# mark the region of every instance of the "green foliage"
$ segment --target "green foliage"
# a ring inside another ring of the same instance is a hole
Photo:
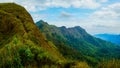
[[[20,59],[22,59],[22,63],[23,65],[28,64],[32,62],[34,58],[34,53],[33,55],[31,51],[27,46],[26,48],[22,47],[23,48],[20,48],[18,52],[19,52],[20,56]]]
[[[92,68],[85,62],[75,62],[74,64],[76,65],[72,66],[70,67],[72,68]]]
[[[0,68],[90,68],[90,67],[87,63],[87,62],[90,64],[94,64],[99,61],[97,57],[101,58],[101,56],[103,57],[104,52],[108,53],[107,55],[105,54],[104,56],[112,55],[112,56],[119,52],[119,48],[117,47],[113,47],[113,45],[109,43],[105,42],[101,40],[101,41],[95,38],[94,38],[85,32],[85,30],[79,27],[72,28],[68,28],[62,27],[59,28],[55,26],[51,25],[49,26],[46,22],[45,25],[46,26],[42,26],[41,27],[41,23],[38,23],[42,32],[44,33],[42,34],[33,22],[33,21],[29,13],[22,7],[13,3],[1,3],[0,6]],[[118,48],[116,52],[115,53],[115,54],[110,51],[114,52],[114,48],[115,49]],[[47,39],[43,36],[43,34],[46,35]],[[112,50],[106,50],[107,48]],[[44,25],[44,23],[42,23],[42,25]],[[118,57],[117,55],[116,59]],[[101,42],[103,43],[98,43]]]
[[[116,59],[112,59],[114,60],[104,61],[102,61],[102,62],[98,64],[97,68],[120,68],[120,60]]]
[[[19,68],[27,66],[32,66],[32,63],[37,63],[38,67],[39,67],[46,65],[55,65],[53,64],[57,63],[57,59],[53,58],[55,57],[51,55],[44,50],[42,48],[35,45],[33,45],[32,41],[30,45],[30,42],[29,45],[27,41],[26,44],[21,44],[23,43],[18,41],[20,40],[15,37],[14,38],[14,39],[9,45],[7,45],[1,49],[0,50],[0,60],[1,58],[0,68],[8,68],[6,67],[13,68]],[[15,43],[18,42],[20,43]],[[39,65],[40,63],[40,66]]]
[[[53,42],[54,45],[55,43],[55,45],[66,59],[77,60],[81,61],[85,61],[89,63],[90,65],[94,66],[99,63],[98,62],[102,61],[103,58],[109,60],[113,58],[119,58],[120,56],[120,47],[117,46],[113,44],[102,40],[94,37],[88,34],[85,30],[78,26],[71,28],[67,28],[63,26],[64,27],[55,27],[57,26],[46,24],[48,23],[41,20],[36,23],[36,24],[40,30],[46,37],[49,41]]]
[[[54,66],[53,65],[58,62],[56,61],[59,60],[63,61],[65,60],[63,56],[60,54],[55,46],[48,43],[45,37],[41,34],[39,30],[34,23],[29,13],[22,7],[16,4],[12,3],[0,3],[0,68],[20,68],[37,67],[43,67],[47,65],[49,67],[50,65]],[[47,63],[48,62],[50,63]],[[57,64],[56,65],[57,67]]]

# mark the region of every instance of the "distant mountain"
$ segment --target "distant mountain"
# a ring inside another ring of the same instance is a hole
[[[109,42],[104,41],[100,39],[94,37],[87,33],[84,29],[79,26],[77,26],[70,28],[66,28],[65,26],[59,27],[53,26],[55,25],[49,25],[48,23],[41,20],[36,23],[36,24],[39,28],[41,32],[45,35],[47,39],[55,44],[63,55],[64,56],[70,59],[74,59],[75,61],[75,59],[80,60],[82,59],[90,63],[96,63],[100,60],[104,58],[106,59],[115,58],[120,58],[119,52],[120,54],[120,50],[119,46],[116,45]]]
[[[110,42],[120,45],[120,35],[110,34],[95,34],[97,35],[93,35],[96,37]]]

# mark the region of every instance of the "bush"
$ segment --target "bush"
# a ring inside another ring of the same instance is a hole
[[[25,47],[26,48],[20,48],[19,50],[20,58],[22,61],[23,66],[24,65],[29,64],[33,61],[34,55],[35,54],[32,54],[31,50],[29,48]]]

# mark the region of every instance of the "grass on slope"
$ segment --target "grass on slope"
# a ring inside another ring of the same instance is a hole
[[[70,60],[65,61],[64,57],[60,54],[56,47],[54,46],[52,42],[47,41],[47,39],[41,34],[39,30],[35,25],[31,17],[27,11],[22,7],[13,3],[1,3],[0,6],[0,42],[0,68],[68,68],[72,67],[73,68],[77,65],[78,68],[79,66],[78,62],[72,61],[68,61]],[[88,67],[87,63],[83,63],[84,68]]]
[[[19,68],[29,66],[31,67],[36,66],[40,67],[46,65],[55,65],[59,64],[59,62],[60,60],[55,58],[54,56],[50,54],[46,51],[44,50],[40,47],[35,45],[32,41],[28,40],[24,40],[25,42],[26,43],[21,42],[15,35],[13,39],[10,43],[9,43],[5,45],[1,50],[0,48],[0,58],[1,62],[0,64],[0,68],[8,68],[6,67],[13,68]]]
[[[116,59],[111,59],[113,60],[106,61],[102,61],[102,62],[98,64],[97,68],[120,68],[120,60]]]

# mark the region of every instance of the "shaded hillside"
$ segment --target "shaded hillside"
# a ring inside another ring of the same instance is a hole
[[[20,68],[37,67],[42,67],[44,68],[45,65],[49,65],[47,66],[50,68],[51,65],[55,66],[54,67],[58,66],[58,64],[64,61],[65,63],[65,61],[64,57],[60,54],[57,48],[50,42],[46,40],[46,39],[41,33],[34,23],[29,13],[22,7],[13,3],[0,3],[0,68]]]
[[[95,35],[95,37],[108,41],[118,45],[120,45],[120,35],[108,34],[99,34]]]
[[[61,27],[57,27],[53,25],[50,25],[45,22],[41,20],[36,23],[36,24],[39,28],[42,33],[46,36],[48,40],[52,41],[64,56],[69,57],[69,60],[70,59],[75,59],[80,60],[82,59],[90,63],[94,64],[98,62],[102,59],[104,58],[107,59],[116,58],[120,58],[119,52],[120,54],[120,50],[119,46],[113,44],[102,40],[94,37],[90,35],[82,28],[78,26],[71,28],[66,28],[65,26]],[[71,50],[69,51],[65,49],[62,48],[66,48],[66,47]],[[74,51],[75,49],[75,53],[74,53],[70,51]],[[76,57],[73,56],[75,55]],[[68,56],[72,56],[70,57]],[[74,54],[71,54],[72,53]],[[77,57],[79,58],[76,58]]]

